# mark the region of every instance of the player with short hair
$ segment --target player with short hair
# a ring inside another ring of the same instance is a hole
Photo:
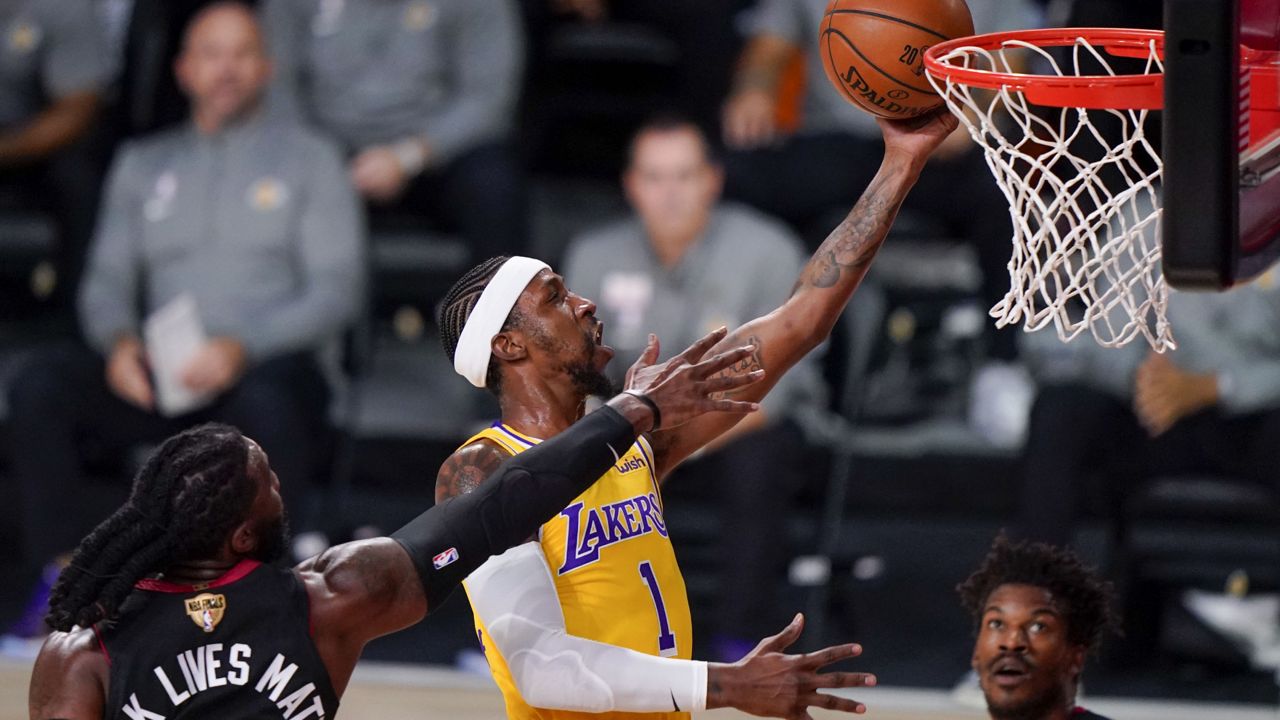
[[[659,483],[679,463],[733,426],[742,417],[726,415],[718,419],[705,418],[678,429],[660,425],[623,456],[605,478],[541,528],[535,540],[490,561],[466,582],[481,641],[512,718],[566,718],[577,712],[644,712],[655,718],[683,718],[696,709],[727,706],[762,715],[803,716],[808,705],[861,712],[862,704],[815,691],[820,687],[862,685],[875,680],[863,674],[807,677],[799,688],[761,677],[743,681],[735,666],[691,662],[691,619],[684,584],[666,527]],[[437,479],[438,500],[476,489],[500,462],[556,435],[582,415],[588,395],[608,393],[603,369],[612,357],[592,302],[567,289],[561,277],[536,259],[497,257],[469,271],[445,296],[440,320],[443,344],[459,375],[498,396],[502,421],[473,437],[446,461]],[[738,399],[757,401],[795,364],[829,335],[889,230],[898,209],[931,154],[958,123],[949,113],[938,113],[912,121],[880,122],[886,146],[882,166],[847,218],[831,234],[804,267],[791,295],[775,310],[723,336],[722,346],[751,344],[751,356],[727,372],[730,376],[765,370],[764,380],[737,394]],[[810,662],[849,658],[861,651],[852,645],[835,648]],[[721,282],[752,283],[726,265]],[[651,363],[660,352],[652,335],[642,358]],[[783,634],[793,639],[799,632],[799,617]]]
[[[751,411],[754,404],[710,396],[755,381],[752,375],[707,380],[707,376],[747,357],[745,347],[701,359],[718,336],[709,336],[682,356],[661,365],[636,363],[627,390],[537,450],[503,462],[485,488],[464,498],[438,504],[389,537],[338,545],[290,570],[274,566],[287,546],[287,524],[278,480],[263,449],[231,426],[207,423],[166,440],[136,476],[129,500],[83,540],[53,589],[47,621],[54,629],[36,660],[29,696],[31,718],[150,720],[190,717],[331,718],[366,642],[417,622],[489,556],[520,542],[616,462],[619,451],[657,423],[680,424],[707,411]]]
[[[1118,628],[1111,609],[1112,587],[1083,565],[1073,553],[1041,543],[1026,542],[1013,543],[1001,534],[979,568],[957,588],[963,604],[977,622],[977,636],[972,659],[992,720],[1106,720],[1100,716],[1075,705],[1087,653],[1096,649],[1105,634]]]

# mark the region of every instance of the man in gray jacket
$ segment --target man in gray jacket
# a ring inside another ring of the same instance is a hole
[[[318,467],[329,392],[314,354],[357,316],[363,278],[363,234],[358,205],[336,148],[302,128],[264,117],[258,108],[271,68],[253,13],[238,3],[218,3],[202,11],[190,24],[175,71],[192,103],[191,123],[126,146],[112,169],[80,299],[84,333],[91,348],[61,347],[34,358],[11,386],[11,458],[22,493],[25,550],[28,561],[41,564],[70,549],[97,518],[86,516],[82,461],[87,448],[115,450],[162,438],[194,423],[212,420],[234,423],[272,448],[272,463],[286,482],[286,506],[299,513]],[[158,414],[151,355],[141,339],[144,317],[183,295],[191,296],[208,339],[177,374],[181,386],[212,399],[204,408],[174,417]]]
[[[734,327],[771,311],[787,298],[804,259],[801,243],[782,223],[740,205],[719,202],[723,174],[698,126],[683,117],[664,117],[645,123],[633,139],[623,186],[636,216],[576,238],[567,249],[565,279],[572,288],[598,301],[597,313],[623,365],[643,353],[649,332],[657,334],[668,347],[676,347],[719,326]],[[712,497],[721,508],[720,556],[726,565],[719,588],[713,653],[718,661],[735,662],[753,647],[749,640],[778,620],[771,592],[785,557],[785,545],[761,528],[775,527],[805,479],[803,438],[793,418],[800,409],[822,403],[826,394],[816,359],[810,356],[796,365],[763,401],[761,409],[718,439],[705,456],[690,462],[674,485],[677,497],[684,491]]]
[[[477,260],[519,251],[526,233],[523,181],[510,139],[519,94],[523,62],[523,39],[515,0],[267,0],[263,12],[277,66],[272,100],[284,112],[298,115],[336,139],[349,155],[349,176],[376,216],[385,210],[421,215],[464,238]]]

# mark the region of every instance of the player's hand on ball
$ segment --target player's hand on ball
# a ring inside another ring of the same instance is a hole
[[[785,650],[799,638],[804,626],[803,615],[798,614],[780,634],[762,640],[756,648],[739,662],[730,665],[713,663],[708,665],[708,708],[731,707],[756,716],[811,720],[808,708],[817,707],[843,712],[865,713],[865,705],[853,700],[817,691],[825,689],[875,686],[874,674],[847,672],[820,672],[825,666],[861,655],[861,647],[853,644],[840,645],[805,654],[786,654]]]
[[[898,154],[921,163],[925,162],[943,142],[959,126],[959,119],[943,106],[930,113],[914,118],[899,120],[877,119],[884,137],[886,156]]]
[[[741,363],[749,359],[755,350],[753,346],[740,346],[703,359],[706,354],[727,335],[727,329],[722,327],[699,340],[683,352],[662,363],[657,363],[659,345],[657,337],[651,334],[646,349],[628,371],[625,380],[625,390],[644,394],[658,407],[661,418],[660,427],[664,429],[680,425],[708,412],[755,412],[759,404],[728,399],[725,394],[759,381],[764,377],[763,369],[743,373]]]

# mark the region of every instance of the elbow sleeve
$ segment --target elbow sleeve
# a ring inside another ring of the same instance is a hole
[[[552,439],[507,460],[475,491],[440,503],[390,535],[410,554],[422,582],[429,610],[436,608],[459,583],[489,558],[523,542],[597,480],[616,462],[620,452],[635,441],[635,430],[627,420],[608,406],[598,409]]]
[[[703,662],[658,657],[568,634],[551,573],[541,549],[536,543],[526,543],[490,560],[466,580],[473,608],[484,624],[490,640],[503,657],[525,702],[535,707],[584,712],[659,712],[704,710],[706,705],[707,665]]]

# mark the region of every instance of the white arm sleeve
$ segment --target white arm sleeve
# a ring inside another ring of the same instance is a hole
[[[466,584],[473,609],[482,621],[492,642],[500,652],[524,701],[537,708],[592,712],[620,711],[627,712],[697,711],[706,709],[707,667],[706,662],[662,658],[569,635],[550,568],[539,544],[528,542],[490,559],[467,578]]]

